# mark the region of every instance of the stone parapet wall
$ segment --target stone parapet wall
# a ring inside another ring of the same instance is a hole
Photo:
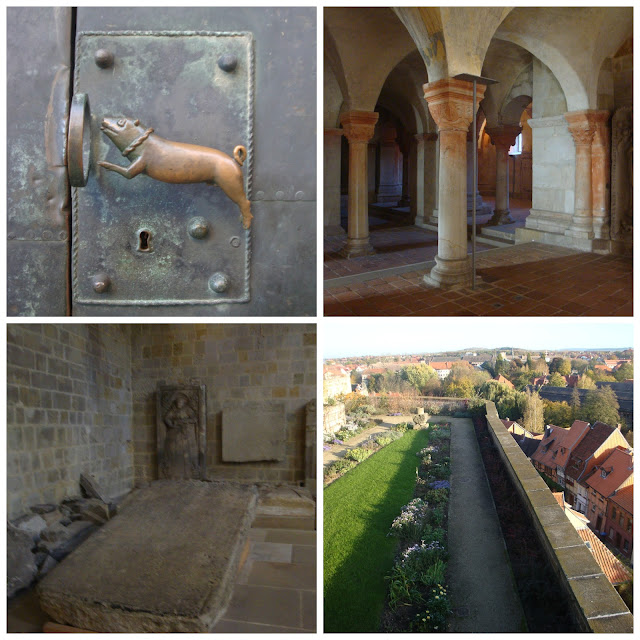
[[[330,437],[346,424],[346,418],[345,405],[342,403],[337,403],[334,405],[323,405],[323,435],[326,437]]]
[[[206,385],[207,439],[206,447],[207,478],[254,482],[302,483],[305,479],[305,455],[306,405],[316,394],[316,332],[313,324],[181,324],[159,325],[134,325],[132,329],[132,369],[135,470],[136,482],[157,479],[156,420],[155,394],[159,384],[187,384],[200,383]],[[243,402],[260,402],[284,405],[285,435],[284,458],[279,461],[224,462],[222,456],[223,406],[233,402],[240,409]]]
[[[606,577],[542,479],[500,420],[494,403],[486,402],[489,433],[524,507],[530,515],[538,537],[554,570],[572,605],[572,614],[577,625],[582,632],[629,633],[633,632],[633,617],[616,591]]]
[[[339,395],[345,395],[351,392],[351,380],[349,374],[338,376],[329,376],[324,378],[323,383],[323,398],[326,402],[327,399],[335,397]]]
[[[80,495],[79,479],[82,472],[94,475],[109,496],[117,497],[133,487],[133,440],[131,410],[130,330],[127,325],[104,324],[96,325],[74,324],[10,324],[7,329],[7,469],[8,517],[13,518],[27,511],[30,506],[41,503],[59,503],[63,498]]]

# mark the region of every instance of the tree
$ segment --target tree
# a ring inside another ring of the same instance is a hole
[[[569,359],[562,359],[558,366],[557,371],[561,376],[567,376],[571,374],[571,363]]]
[[[475,396],[476,392],[473,383],[469,378],[458,381],[450,381],[445,387],[445,395],[448,397],[470,398]]]
[[[580,419],[592,424],[599,420],[613,427],[620,422],[619,409],[619,405],[614,391],[609,385],[598,389],[588,391],[580,409]]]
[[[532,357],[530,353],[527,353],[526,364],[528,369],[531,370],[533,369],[533,361]]]
[[[401,369],[401,378],[407,382],[420,393],[422,393],[424,388],[431,379],[437,378],[437,374],[433,368],[427,365],[420,364],[418,365],[410,365]]]
[[[633,364],[628,362],[622,364],[614,373],[615,379],[620,382],[629,379],[633,379],[634,373]]]
[[[551,376],[548,383],[552,387],[566,387],[567,383],[564,377],[558,372],[554,372]]]
[[[494,368],[495,376],[502,374],[508,369],[508,363],[503,357],[501,353],[497,356]]]
[[[563,360],[563,358],[559,357],[554,357],[550,363],[549,364],[549,372],[552,373],[557,372]]]
[[[556,426],[566,428],[570,427],[573,422],[573,414],[572,407],[565,402],[554,402],[546,400],[543,400],[544,408],[544,424],[552,424]]]
[[[578,389],[595,389],[596,385],[593,379],[587,375],[582,375],[578,381],[577,386]]]
[[[523,426],[532,433],[544,433],[544,405],[542,400],[537,392],[526,391],[524,398],[522,416],[523,414]]]

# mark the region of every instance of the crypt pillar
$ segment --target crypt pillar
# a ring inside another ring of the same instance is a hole
[[[379,114],[374,112],[360,111],[350,111],[344,113],[340,118],[344,133],[349,143],[348,217],[348,236],[346,246],[341,250],[341,254],[349,258],[374,253],[369,241],[368,202],[368,180],[367,165],[368,141],[373,137],[375,127]]]
[[[438,225],[438,183],[439,158],[438,133],[424,133],[424,158],[425,184],[424,189],[425,207],[424,224]]]
[[[522,130],[519,125],[504,125],[485,130],[496,150],[496,204],[493,216],[487,224],[494,225],[508,224],[514,222],[510,216],[509,203],[509,150]]]
[[[610,188],[610,130],[609,123],[610,113],[606,111],[597,111],[593,114],[595,127],[594,137],[592,147],[592,202],[593,230],[595,239],[610,239],[610,210],[609,206]]]
[[[341,141],[343,130],[334,128],[324,129],[324,229],[343,234],[344,232],[341,227],[340,206],[341,152]]]
[[[597,112],[590,110],[577,111],[565,113],[564,116],[568,123],[568,127],[575,143],[575,179],[574,212],[571,224],[565,232],[566,236],[582,239],[589,240],[594,238],[592,204],[592,144],[595,132],[596,120],[594,116]]]
[[[410,186],[411,196],[411,210],[414,224],[420,224],[424,222],[425,208],[425,202],[424,198],[425,194],[425,134],[414,134],[413,155],[415,159],[410,176],[411,182]]]
[[[445,79],[425,84],[423,88],[430,112],[439,129],[439,155],[438,208],[438,253],[435,259],[436,265],[424,279],[427,284],[440,287],[448,287],[459,284],[468,285],[471,279],[470,259],[467,254],[467,166],[467,132],[473,117],[473,111],[483,98],[486,86],[477,84],[476,102],[473,106],[473,83],[452,78]]]
[[[392,203],[397,204],[401,197],[402,191],[402,186],[400,172],[402,169],[402,160],[400,150],[397,139],[397,132],[394,126],[390,123],[386,123],[380,127],[379,158],[379,182],[377,192],[377,203]]]
[[[410,205],[409,173],[410,171],[411,136],[405,133],[399,141],[399,146],[402,156],[402,186],[401,197],[398,202],[397,207],[406,207]]]

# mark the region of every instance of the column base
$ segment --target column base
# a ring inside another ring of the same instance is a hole
[[[472,285],[472,277],[471,260],[469,256],[459,259],[444,259],[439,256],[435,256],[436,266],[432,268],[430,272],[424,276],[423,281],[429,286],[445,289],[449,289],[455,287],[467,287]]]
[[[492,218],[485,224],[492,226],[502,225],[506,224],[510,224],[515,221],[510,217],[510,209],[502,210],[494,209]]]
[[[564,234],[569,237],[585,240],[591,240],[594,238],[594,234],[592,230],[587,230],[582,227],[576,227],[572,226],[565,230]]]
[[[354,239],[348,238],[344,247],[338,251],[339,255],[348,259],[363,256],[372,255],[376,253],[374,248],[370,244],[368,238],[362,239]]]

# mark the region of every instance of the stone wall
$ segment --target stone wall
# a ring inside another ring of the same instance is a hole
[[[134,457],[136,481],[149,481],[157,477],[155,392],[159,384],[177,384],[200,383],[206,385],[207,435],[207,478],[214,479],[299,483],[305,480],[305,434],[306,404],[316,396],[316,325],[306,324],[182,324],[160,325],[147,324],[133,326],[132,344],[133,421],[135,425]],[[283,405],[286,434],[285,455],[283,461],[227,462],[222,461],[222,412],[224,404],[244,402]]]
[[[633,629],[633,617],[616,591],[606,577],[542,479],[500,420],[494,403],[486,402],[489,433],[524,508],[528,512],[547,557],[568,597],[575,622],[583,632],[631,633]]]
[[[343,394],[347,394],[351,392],[351,379],[349,374],[333,376],[325,377],[323,381],[323,398],[325,401],[330,398]]]
[[[346,415],[344,403],[337,403],[334,405],[323,405],[323,436],[326,438],[330,438],[341,428],[346,425]]]
[[[126,325],[38,324],[10,324],[7,329],[7,471],[8,517],[13,518],[27,511],[30,506],[40,503],[58,503],[65,497],[80,494],[79,481],[81,472],[93,474],[109,495],[115,497],[128,491],[133,485],[133,463],[130,358],[130,330]]]

